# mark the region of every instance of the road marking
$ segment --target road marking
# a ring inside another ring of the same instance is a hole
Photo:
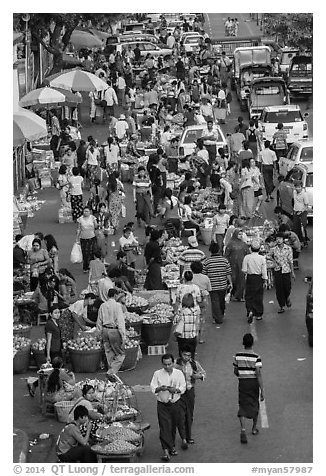
[[[269,428],[269,425],[267,413],[265,400],[261,402],[260,403],[260,411],[261,427],[264,428]]]

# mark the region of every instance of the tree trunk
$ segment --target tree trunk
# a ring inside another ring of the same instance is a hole
[[[64,62],[63,59],[63,51],[59,50],[58,51],[56,54],[53,54],[53,66],[49,74],[49,76],[57,73],[62,71],[63,69]]]

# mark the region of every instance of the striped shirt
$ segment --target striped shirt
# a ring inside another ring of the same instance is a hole
[[[211,283],[212,291],[221,290],[225,290],[227,286],[227,276],[231,276],[231,268],[230,264],[226,258],[217,254],[206,259],[203,263],[203,273],[209,277]]]
[[[179,257],[179,265],[184,267],[183,272],[190,270],[191,270],[191,263],[195,261],[201,261],[205,260],[206,257],[203,251],[202,251],[197,248],[193,248],[191,247],[182,252]]]
[[[262,367],[262,364],[260,356],[254,352],[248,352],[244,351],[242,352],[238,352],[234,357],[233,365],[238,371],[238,379],[251,378],[256,378],[256,369]]]
[[[139,178],[141,177],[137,176],[134,178],[133,185],[135,188],[136,193],[145,193],[150,190],[151,184],[149,177],[145,176],[144,178]]]

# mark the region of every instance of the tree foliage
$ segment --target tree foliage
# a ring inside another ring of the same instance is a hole
[[[103,27],[110,30],[112,22],[117,21],[122,15],[115,13],[105,14],[83,13],[31,13],[28,25],[34,41],[41,43],[49,52],[53,54],[53,60],[54,66],[51,72],[53,74],[61,70],[63,61],[63,54],[68,46],[72,32],[79,26]],[[24,31],[25,23],[23,20],[23,14],[14,14],[14,29]]]
[[[284,45],[289,46],[297,47],[301,49],[307,49],[312,51],[313,43],[313,13],[275,13],[273,14],[264,14],[264,28],[266,33],[277,37],[278,41]]]

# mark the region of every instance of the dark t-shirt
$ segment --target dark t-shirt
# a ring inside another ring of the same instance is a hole
[[[103,302],[101,299],[97,298],[94,302],[92,306],[88,306],[87,309],[87,318],[91,321],[95,323],[96,323],[98,315],[98,311]]]
[[[13,248],[13,268],[17,268],[26,263],[26,255],[24,251],[24,250],[17,245]]]
[[[51,346],[50,348],[51,352],[59,352],[61,349],[61,335],[59,327],[54,323],[52,319],[51,319],[46,323],[45,328],[45,335],[46,337],[48,333],[52,335]]]

